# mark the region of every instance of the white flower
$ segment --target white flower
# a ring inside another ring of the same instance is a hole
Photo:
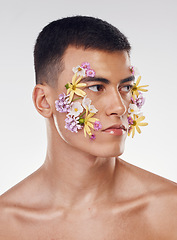
[[[75,73],[77,73],[77,76],[81,76],[85,77],[86,75],[86,69],[85,69],[78,65],[79,66],[73,67],[72,71]]]
[[[99,111],[93,106],[95,105],[91,105],[89,106],[89,110],[91,113],[95,113]]]
[[[86,108],[90,111],[88,112],[95,113],[99,111],[94,107],[96,106],[92,105],[91,106],[91,101],[88,97],[87,99],[87,96],[85,96],[82,101],[82,105],[86,110]]]
[[[130,104],[128,109],[128,113],[131,114],[137,114],[137,116],[140,112],[140,109],[138,108],[136,104]]]
[[[74,102],[72,105],[71,109],[68,115],[70,115],[76,117],[80,115],[80,113],[84,112],[83,111],[83,108],[80,102]]]
[[[89,109],[91,102],[91,101],[88,97],[87,99],[87,95],[85,96],[84,97],[82,101],[82,105],[86,110],[86,107]]]

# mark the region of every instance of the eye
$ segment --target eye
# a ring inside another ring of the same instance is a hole
[[[126,93],[130,92],[133,87],[132,83],[131,85],[127,85],[119,88],[120,91],[124,93]]]
[[[90,86],[87,88],[94,92],[102,91],[103,90],[103,86],[101,85],[92,85],[94,86]]]

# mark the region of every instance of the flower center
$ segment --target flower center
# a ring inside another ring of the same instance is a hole
[[[137,122],[135,121],[134,120],[132,125],[135,126],[136,126]]]
[[[82,67],[81,69],[79,66],[78,71],[82,71]]]
[[[72,90],[76,90],[76,86],[74,85],[72,85]]]
[[[136,91],[137,89],[136,84],[134,87],[133,85],[132,91]]]
[[[76,108],[73,110],[76,112],[79,110]]]

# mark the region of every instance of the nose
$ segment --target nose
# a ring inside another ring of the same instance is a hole
[[[108,97],[107,95],[107,103],[108,103],[106,107],[106,115],[117,115],[118,117],[122,117],[126,112],[127,111],[127,107],[125,105],[121,95],[119,91],[117,90],[115,90],[111,92],[111,95],[110,93]]]

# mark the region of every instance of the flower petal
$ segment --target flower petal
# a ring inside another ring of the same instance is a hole
[[[75,89],[75,94],[79,96],[84,97],[86,94],[84,91],[78,88]]]
[[[138,123],[142,121],[145,119],[145,116],[143,116],[139,117],[136,121]],[[138,125],[139,125],[140,124],[138,124]]]
[[[135,102],[136,99],[136,95],[134,91],[133,90],[132,97]]]
[[[89,115],[87,116],[87,120],[88,119],[95,115],[95,113],[89,113]]]
[[[79,83],[78,85],[77,83],[77,88],[84,87],[88,85],[85,83]]]
[[[86,138],[86,130],[84,125],[84,135]]]
[[[91,131],[89,127],[86,125],[85,124],[85,129],[88,135],[91,135]]]
[[[141,79],[141,76],[139,76],[136,82],[136,86],[138,86]]]
[[[70,88],[68,89],[67,90],[67,95],[71,92],[71,88]]]
[[[141,131],[138,125],[136,125],[136,129],[139,134],[141,133]]]
[[[138,88],[145,87],[149,87],[149,85],[141,85],[143,86],[139,86]]]
[[[134,137],[135,133],[135,127],[133,127],[132,130],[132,139]]]
[[[95,105],[90,105],[89,108],[90,113],[94,113],[94,114],[98,112],[98,110],[93,106]]]
[[[138,91],[147,92],[149,90],[146,89],[138,88]]]
[[[87,126],[88,126],[94,129],[93,124],[92,124],[89,122],[87,122]]]
[[[74,91],[72,91],[70,93],[69,100],[71,103],[74,93]]]
[[[86,108],[86,117],[85,120],[87,118],[88,112],[88,107],[86,106],[85,110]]]
[[[72,79],[72,83],[74,86],[77,76],[77,72],[76,72],[73,77]]]
[[[76,80],[75,84],[78,84],[81,80],[83,77],[84,76],[81,76]]]
[[[91,122],[99,121],[99,119],[95,118],[89,118],[88,121]]]
[[[145,122],[141,122],[137,125],[142,126],[147,126],[149,124]]]

